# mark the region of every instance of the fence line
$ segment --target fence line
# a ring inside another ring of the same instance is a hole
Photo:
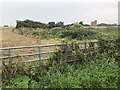
[[[41,58],[41,55],[46,54],[54,53],[58,51],[53,51],[43,52],[42,53],[41,48],[48,47],[59,46],[57,47],[61,46],[65,46],[67,44],[64,43],[62,44],[54,44],[40,45],[36,45],[26,46],[22,46],[12,47],[0,48],[0,51],[6,51],[7,49],[8,53],[8,56],[0,56],[0,59],[5,60],[3,59],[8,59],[9,60],[9,64],[13,63],[12,61],[11,63],[11,58],[23,57],[28,56],[37,56],[40,58],[38,59],[22,61],[23,62],[34,62],[44,60],[50,59],[48,58]],[[11,55],[11,50],[18,49],[23,49],[24,48],[38,48],[38,53],[27,54],[15,55]],[[86,48],[80,48],[80,50],[85,50],[86,52],[86,49],[91,48],[98,48],[99,46],[88,47],[87,44],[88,43],[89,44],[90,43],[94,43],[94,44],[98,42],[96,41],[89,41],[85,42],[77,42],[72,44],[79,44],[77,45],[84,44],[84,47]],[[68,43],[67,45],[69,45]]]

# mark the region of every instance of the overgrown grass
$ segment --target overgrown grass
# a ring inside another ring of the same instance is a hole
[[[48,64],[44,66],[28,67],[25,69],[24,67],[15,69],[15,72],[16,74],[15,75],[13,71],[14,66],[9,72],[9,66],[7,69],[7,74],[11,75],[10,76],[10,78],[7,78],[8,82],[4,80],[3,85],[4,88],[69,88],[67,87],[72,88],[117,88],[118,86],[118,81],[119,75],[118,73],[119,69],[118,65],[120,53],[119,46],[120,48],[119,41],[120,39],[115,40],[111,40],[103,39],[104,40],[100,40],[99,43],[101,47],[98,49],[96,49],[92,50],[92,55],[88,50],[86,54],[85,54],[81,52],[79,47],[75,45],[72,44],[64,47],[54,55],[52,55],[54,56],[50,59],[54,61],[51,63],[48,62]],[[64,62],[72,59],[72,60],[76,60],[80,61],[76,63],[68,63]],[[20,70],[24,70],[23,71],[21,74],[20,71]],[[92,42],[90,46],[94,46],[92,44]],[[59,63],[62,61],[64,63]],[[19,73],[16,73],[16,72],[17,70]]]
[[[40,67],[30,68],[32,69],[28,70],[27,76],[25,73],[23,76],[19,75],[13,76],[10,81],[11,81],[11,85],[7,87],[16,88],[52,88],[88,88],[117,88],[118,74],[118,69],[117,62],[115,62],[114,58],[110,58],[105,54],[98,56],[92,60],[90,62],[83,65],[77,64],[71,64],[73,65],[68,64],[60,65],[53,65],[47,68],[48,69],[44,69]]]
[[[118,27],[114,27],[98,28],[85,28],[81,27],[77,28],[73,27],[75,28],[70,28],[71,27],[67,28],[62,28],[58,29],[60,28],[45,29],[39,28],[35,29],[31,29],[27,28],[23,30],[17,30],[20,32],[21,34],[21,32],[25,34],[25,33],[33,35],[35,37],[42,39],[60,39],[58,40],[64,39],[69,41],[70,40],[88,40],[86,39],[90,40],[103,38],[111,38],[113,39],[118,37]]]

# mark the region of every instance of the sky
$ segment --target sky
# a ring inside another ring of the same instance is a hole
[[[97,20],[99,24],[100,23],[118,23],[118,1],[120,0],[8,0],[0,0],[0,26],[6,25],[15,26],[16,24],[16,20],[23,20],[28,19],[36,21],[38,21],[42,22],[47,23],[51,21],[53,21],[57,22],[62,21],[66,24],[83,21],[83,23],[91,24],[89,23],[92,21]]]

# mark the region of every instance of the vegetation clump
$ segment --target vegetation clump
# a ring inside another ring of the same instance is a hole
[[[118,88],[118,83],[119,77],[118,70],[119,72],[118,62],[119,62],[117,57],[119,57],[119,49],[118,42],[115,43],[113,40],[113,42],[105,40],[100,40],[98,44],[99,45],[103,46],[96,50],[93,50],[92,54],[87,52],[82,51],[82,54],[80,50],[80,49],[77,45],[71,44],[67,46],[66,45],[61,48],[61,51],[56,52],[53,56],[49,62],[47,66],[43,67],[40,65],[41,66],[31,67],[31,66],[25,69],[21,69],[23,70],[22,73],[18,73],[13,75],[9,80],[9,82],[5,83],[3,83],[3,87],[6,88]],[[111,53],[114,52],[114,53],[111,57]],[[91,47],[94,45],[90,44]],[[71,59],[73,60],[71,63]],[[105,45],[102,44],[105,43]],[[119,40],[114,40],[117,41]],[[113,47],[115,48],[110,48]],[[72,50],[73,52],[70,51]]]
[[[10,80],[11,83],[7,86],[6,87],[3,83],[3,87],[8,88],[117,88],[118,86],[118,68],[117,63],[116,63],[114,58],[110,58],[104,54],[102,54],[93,59],[88,63],[84,64],[86,65],[74,64],[71,65],[69,64],[53,65],[49,67],[48,68],[47,70],[43,69],[40,68],[42,67],[36,67],[32,68],[27,71],[27,74],[21,75],[17,75],[13,76]]]

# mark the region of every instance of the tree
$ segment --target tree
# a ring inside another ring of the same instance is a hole
[[[56,27],[64,27],[64,22],[60,22],[62,21],[56,23]]]
[[[16,28],[24,27],[33,28],[48,28],[48,26],[46,24],[39,22],[26,19],[27,20],[22,21],[18,21],[17,19],[16,24],[17,22]]]
[[[51,21],[53,22],[49,22],[48,25],[49,28],[54,28],[55,26],[55,22]]]
[[[83,25],[83,21],[80,21],[79,24]]]

